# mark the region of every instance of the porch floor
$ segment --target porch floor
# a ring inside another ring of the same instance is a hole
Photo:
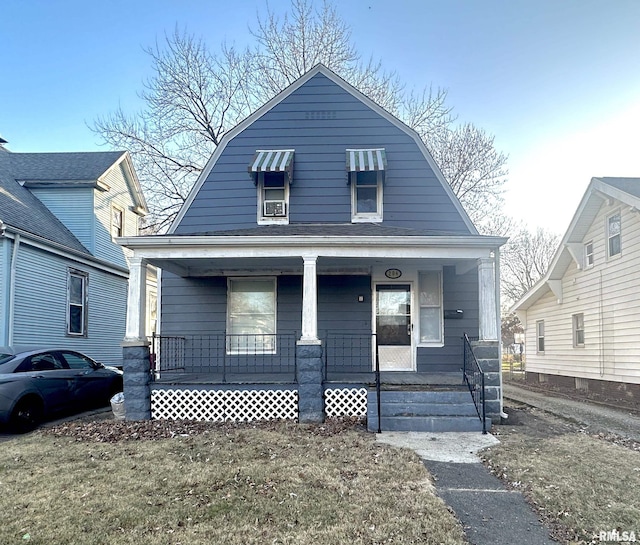
[[[166,372],[154,380],[155,384],[172,385],[181,385],[192,384],[196,385],[233,384],[243,385],[256,384],[296,384],[296,375],[292,373],[254,374],[227,374],[226,376],[221,373],[194,373]],[[386,386],[412,385],[417,386],[463,386],[462,371],[451,372],[420,373],[412,372],[381,372],[381,383]],[[375,372],[367,373],[329,373],[323,382],[327,384],[344,384],[375,385]]]

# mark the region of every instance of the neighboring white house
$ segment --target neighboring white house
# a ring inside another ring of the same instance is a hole
[[[512,307],[525,326],[528,380],[597,391],[609,396],[640,397],[640,178],[605,178],[592,179],[545,276]]]

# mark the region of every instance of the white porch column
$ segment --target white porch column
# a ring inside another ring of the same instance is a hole
[[[317,255],[302,256],[304,264],[303,271],[303,297],[302,320],[302,329],[300,342],[304,344],[320,344],[317,331]]]
[[[496,279],[495,262],[493,258],[480,258],[478,262],[479,300],[479,339],[482,341],[499,341],[498,328],[498,302],[496,292]]]
[[[129,259],[129,274],[126,325],[125,337],[124,342],[137,344],[142,341],[146,343],[146,290],[147,264],[145,260],[139,257],[134,256]]]

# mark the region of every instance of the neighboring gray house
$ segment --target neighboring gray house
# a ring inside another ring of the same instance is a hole
[[[139,218],[146,214],[146,206],[129,154],[125,152],[51,153],[15,153],[2,148],[0,152],[0,346],[15,345],[57,346],[78,350],[106,364],[122,365],[121,344],[125,329],[128,272],[127,251],[113,241],[116,236],[137,235]],[[153,297],[155,286],[150,286],[149,297]]]
[[[397,407],[384,409],[382,426],[412,429],[462,429],[476,413],[468,390],[461,390],[466,333],[481,348],[475,352],[485,363],[488,412],[495,418],[502,410],[498,357],[498,276],[495,272],[497,254],[505,239],[479,235],[417,134],[328,69],[319,65],[227,133],[210,159],[167,235],[119,238],[120,243],[134,251],[125,355],[125,400],[129,418],[226,418],[297,417],[301,420],[321,420],[325,415],[362,414],[368,410],[372,427],[375,395],[366,393],[375,380],[376,359],[382,372],[382,403],[397,401]],[[157,380],[149,385],[145,374],[146,350],[142,324],[145,271],[148,264],[162,268],[160,338],[153,347]],[[412,385],[410,393],[387,391],[392,383]],[[480,375],[471,373],[474,392],[478,396]]]
[[[611,400],[619,399],[640,400],[640,285],[638,274],[640,263],[640,178],[593,177],[544,277],[512,307],[525,327],[526,345],[526,379],[536,384],[576,388],[605,396]]]

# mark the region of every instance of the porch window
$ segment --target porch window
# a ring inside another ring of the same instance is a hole
[[[584,315],[581,313],[572,316],[573,332],[573,347],[584,347],[585,343],[584,332]]]
[[[227,354],[275,354],[276,314],[276,278],[234,279],[229,278],[228,283],[227,322]]]
[[[618,212],[608,217],[607,222],[608,253],[608,257],[612,257],[621,254],[621,217],[620,212]]]
[[[536,352],[540,354],[544,354],[545,348],[545,333],[544,320],[540,320],[536,322],[536,333],[537,339]]]
[[[443,337],[442,278],[440,271],[424,271],[419,273],[419,303],[420,343],[425,345],[442,344]]]
[[[258,224],[289,223],[289,188],[292,183],[294,150],[257,150],[249,166],[249,172],[253,176],[258,191],[257,208],[257,216]]]
[[[87,336],[87,293],[88,273],[70,269],[68,272],[67,295],[67,335],[76,336]]]
[[[347,149],[347,169],[349,173],[349,182],[351,186],[352,212],[352,222],[380,222],[383,218],[383,179],[386,168],[386,157],[384,149]]]

